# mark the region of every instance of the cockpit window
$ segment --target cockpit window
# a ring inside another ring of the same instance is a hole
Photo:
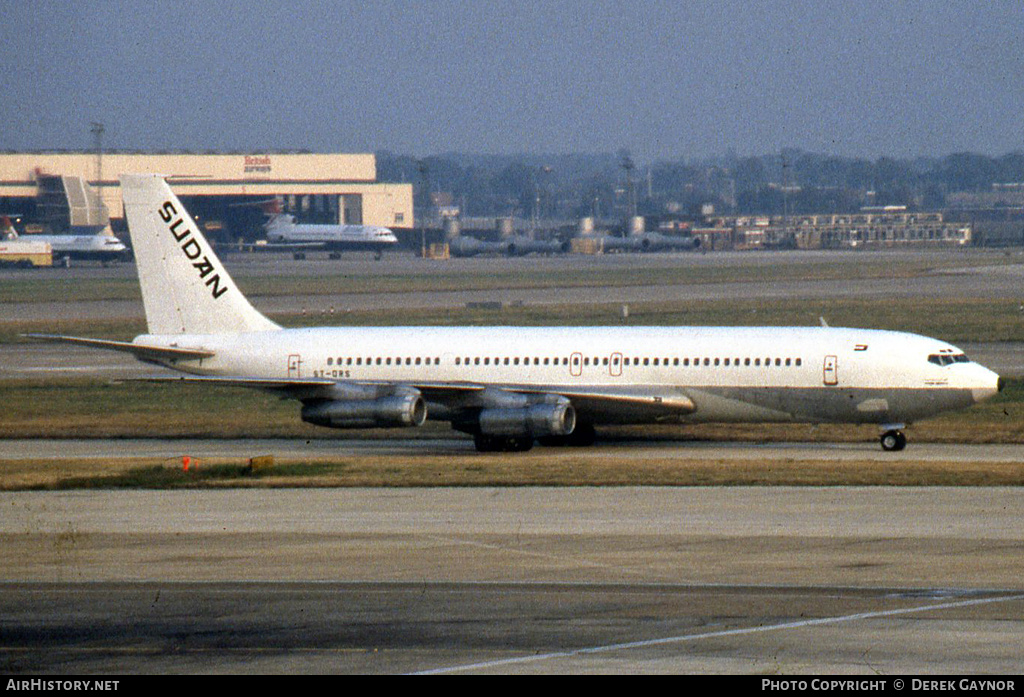
[[[938,354],[933,354],[929,355],[928,360],[931,363],[941,366],[948,366],[954,363],[966,363],[970,361],[966,355],[962,353],[958,354],[950,353],[942,353]]]

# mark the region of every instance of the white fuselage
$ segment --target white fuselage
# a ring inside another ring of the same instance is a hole
[[[344,381],[383,382],[416,386],[473,384],[514,390],[574,394],[581,417],[596,423],[634,423],[671,418],[671,404],[685,405],[674,416],[687,421],[798,421],[805,422],[906,423],[952,409],[963,408],[996,394],[999,377],[942,341],[907,333],[837,328],[623,327],[389,327],[381,328],[324,328],[209,335],[141,336],[135,342],[209,349],[217,354],[211,358],[167,363],[176,369],[200,375],[275,378],[325,378]],[[586,393],[638,398],[637,409],[586,403]],[[644,400],[666,406],[661,409],[646,409]]]
[[[118,258],[123,256],[127,249],[126,245],[115,236],[110,234],[94,234],[80,235],[70,234],[56,235],[32,234],[24,236],[20,239],[31,241],[45,242],[50,244],[54,258],[64,257],[97,259],[101,260]]]

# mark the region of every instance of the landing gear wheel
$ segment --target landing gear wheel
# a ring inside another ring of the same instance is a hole
[[[577,423],[572,433],[568,436],[570,445],[576,447],[588,447],[593,445],[596,440],[596,431],[593,425],[588,423]]]
[[[525,452],[531,450],[535,440],[529,436],[516,436],[507,439],[506,450],[512,452]]]
[[[537,439],[540,444],[544,446],[555,447],[587,447],[593,445],[596,440],[596,432],[594,428],[591,424],[583,423],[577,423],[572,433],[565,436],[545,436]]]
[[[478,452],[525,452],[533,448],[534,440],[532,437],[527,435],[519,436],[494,436],[478,433],[474,435],[474,444]]]
[[[474,434],[474,443],[475,447],[478,452],[495,452],[499,450],[497,440],[496,438],[479,433]]]
[[[905,435],[902,431],[896,430],[889,430],[882,434],[880,441],[884,451],[902,451],[906,446],[907,440]]]

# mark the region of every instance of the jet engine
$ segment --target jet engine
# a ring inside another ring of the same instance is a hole
[[[316,425],[334,428],[417,427],[424,423],[427,413],[426,405],[422,397],[416,393],[399,393],[374,399],[354,400],[333,400],[310,403],[303,406],[301,413],[302,420]]]
[[[479,415],[479,433],[490,436],[526,436],[537,437],[555,435],[559,436],[571,434],[575,426],[575,410],[567,400],[552,404],[537,404],[520,408],[495,408],[482,410]]]

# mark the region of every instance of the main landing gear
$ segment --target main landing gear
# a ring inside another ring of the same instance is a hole
[[[474,442],[477,452],[525,452],[531,450],[534,444],[534,437],[530,435],[489,435],[478,432],[474,434]],[[586,423],[578,424],[571,434],[563,436],[543,436],[536,438],[536,442],[543,446],[553,446],[586,447],[594,444],[596,437],[596,432],[592,424]]]
[[[525,452],[531,450],[534,444],[534,438],[528,435],[514,436],[501,436],[487,435],[480,433],[474,434],[474,444],[478,452]]]
[[[890,428],[882,433],[880,440],[883,450],[888,451],[901,451],[906,447],[907,441],[905,434],[897,428]]]
[[[538,438],[538,442],[544,446],[561,447],[587,447],[593,445],[596,440],[596,432],[592,424],[578,422],[575,428],[571,434],[564,436],[545,436]]]

